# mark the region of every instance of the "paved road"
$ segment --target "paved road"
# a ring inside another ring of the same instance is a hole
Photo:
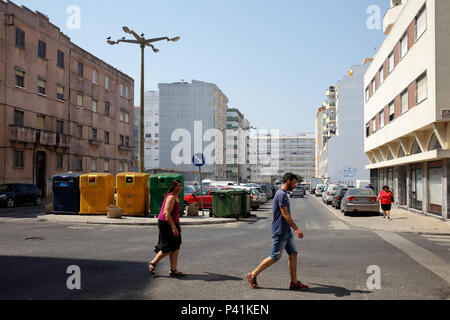
[[[385,235],[354,228],[343,223],[313,198],[291,200],[293,216],[305,234],[305,240],[295,240],[300,253],[300,279],[312,287],[309,292],[291,292],[287,290],[289,283],[287,257],[260,276],[261,290],[252,290],[248,285],[244,275],[270,254],[271,236],[271,210],[257,211],[258,218],[248,219],[237,224],[184,227],[182,252],[180,258],[180,269],[189,274],[184,280],[168,278],[169,261],[163,261],[158,267],[155,278],[147,272],[146,263],[154,256],[153,249],[157,239],[157,227],[67,225],[51,224],[34,219],[0,219],[0,299],[188,299],[248,300],[347,299],[450,299],[450,289],[445,270],[430,267],[421,257],[432,257],[438,266],[448,266],[450,257],[446,241],[437,241],[413,234]],[[78,265],[81,270],[81,290],[69,291],[66,286],[68,275],[66,271],[69,265]],[[367,285],[367,268],[373,264],[381,268],[381,290],[368,290]],[[404,241],[411,246],[400,246]]]

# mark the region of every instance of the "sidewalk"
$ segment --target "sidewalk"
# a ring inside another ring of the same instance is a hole
[[[104,215],[97,216],[91,215],[71,215],[49,214],[45,214],[38,217],[41,221],[56,223],[73,223],[88,224],[111,225],[125,225],[148,226],[157,226],[158,222],[157,218],[149,217],[130,217],[124,216],[120,219],[112,219],[108,218]],[[180,218],[180,223],[185,226],[194,225],[209,225],[216,224],[235,223],[240,222],[236,219],[212,218],[209,217],[209,212],[205,212],[205,216],[197,216],[199,217],[184,216]]]
[[[376,231],[383,231],[403,233],[414,233],[436,235],[450,235],[450,221],[446,222],[432,217],[413,213],[403,209],[393,208],[391,212],[391,216],[392,220],[384,219],[381,211],[381,216],[365,216],[362,214],[354,217],[346,216],[339,210],[334,209],[331,205],[329,206],[323,203],[320,198],[316,198],[313,194],[312,198],[326,208],[342,221],[356,227]]]

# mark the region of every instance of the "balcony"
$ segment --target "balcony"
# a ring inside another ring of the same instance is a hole
[[[402,1],[397,1],[395,2],[399,2],[401,3],[399,4],[395,5],[389,9],[388,10],[384,17],[383,22],[383,31],[385,35],[389,34],[390,31],[397,20],[404,6],[401,2]]]
[[[32,143],[46,146],[50,146],[68,148],[70,144],[70,136],[58,133],[35,129],[36,128],[23,127],[14,125],[10,125],[9,136],[9,140],[17,142]]]

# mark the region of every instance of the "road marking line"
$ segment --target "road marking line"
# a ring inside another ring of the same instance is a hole
[[[348,230],[351,228],[348,226],[344,223],[340,221],[336,220],[331,220],[330,223],[330,228],[336,229],[339,230]]]
[[[432,241],[449,241],[450,243],[450,237],[442,236],[425,235],[422,235],[422,237],[426,238]]]
[[[375,231],[376,234],[384,240],[402,251],[412,259],[426,268],[449,283],[450,283],[450,265],[429,251],[394,233],[381,231]]]
[[[321,229],[320,225],[316,222],[306,222],[305,225],[306,229],[313,230],[321,230]]]

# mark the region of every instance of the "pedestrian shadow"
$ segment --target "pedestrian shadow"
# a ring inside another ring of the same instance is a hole
[[[372,291],[358,290],[350,290],[343,287],[332,286],[319,284],[311,284],[315,286],[316,287],[310,287],[309,290],[305,291],[300,291],[304,293],[323,294],[329,294],[327,295],[334,294],[336,298],[337,297],[339,298],[351,296],[353,294],[367,294],[372,293]],[[274,288],[260,288],[263,289],[267,290],[288,291],[292,291],[288,289]]]
[[[186,276],[185,277],[175,278],[174,279],[186,281],[199,281],[212,282],[233,281],[243,281],[243,278],[225,275],[206,272],[203,274],[186,274]],[[173,277],[167,276],[156,275],[154,278],[164,278],[168,279]]]
[[[268,218],[269,217],[265,217],[251,216],[253,217],[243,218],[239,218],[239,222],[243,222],[249,224],[254,224],[258,222],[263,220],[267,220]]]

